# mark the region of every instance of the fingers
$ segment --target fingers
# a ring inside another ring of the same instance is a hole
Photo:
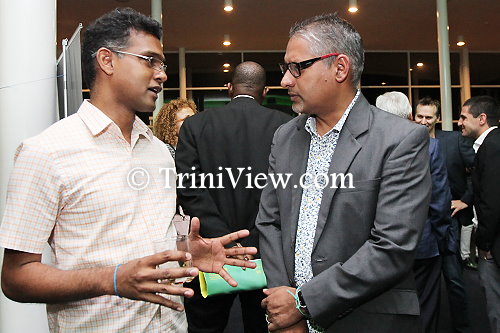
[[[153,273],[151,274],[151,278],[155,280],[173,280],[177,278],[186,277],[196,277],[198,274],[198,269],[194,267],[184,268],[178,267],[180,268],[165,268],[155,269]]]
[[[452,217],[460,210],[457,208],[452,207],[453,211],[452,210],[451,217]]]
[[[228,256],[238,256],[253,255],[257,253],[257,248],[255,247],[232,247],[224,250],[225,255]]]
[[[248,260],[243,259],[230,258],[226,258],[224,263],[228,265],[237,266],[237,267],[254,268],[257,266],[256,263]]]
[[[279,287],[275,287],[273,288],[263,289],[264,294],[268,296],[272,294],[277,291]]]
[[[190,232],[190,238],[199,236],[200,222],[199,218],[198,217],[194,217],[191,219]]]
[[[145,294],[145,297],[142,299],[145,301],[162,305],[163,306],[167,307],[180,312],[184,310],[184,308],[183,304],[176,302],[173,301],[165,297],[159,296],[161,295],[151,294]]]
[[[242,238],[246,237],[250,235],[250,233],[248,230],[244,229],[245,230],[240,230],[223,236],[219,238],[221,243],[224,245],[226,245],[239,239]]]
[[[238,284],[231,276],[226,270],[222,269],[218,273],[227,283],[233,287],[236,287]]]
[[[192,259],[192,258],[191,254],[186,252],[169,250],[170,251],[167,251],[161,252],[145,258],[150,266],[157,266],[167,262],[174,261],[188,261]]]

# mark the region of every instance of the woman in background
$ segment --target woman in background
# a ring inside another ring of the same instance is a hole
[[[197,109],[194,101],[178,98],[167,103],[161,108],[154,123],[154,132],[155,136],[165,143],[169,149],[174,159],[175,159],[175,149],[177,145],[179,132],[181,126],[185,119],[197,113]]]

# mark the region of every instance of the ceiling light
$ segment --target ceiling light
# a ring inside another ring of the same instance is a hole
[[[224,63],[223,66],[225,68],[229,68],[230,66],[230,64],[228,63]]]
[[[229,34],[224,34],[224,39],[223,44],[224,46],[228,46],[231,45],[230,37]]]
[[[231,12],[233,9],[233,5],[232,0],[224,0],[224,11],[229,12]]]
[[[418,67],[422,67],[425,65],[421,62],[419,62],[415,65]]]
[[[381,85],[386,85],[386,82],[381,82]]]
[[[463,35],[459,35],[457,39],[457,41],[456,45],[462,47],[460,46],[464,46],[466,44],[464,39]]]
[[[228,70],[227,68],[222,71],[226,73],[229,72],[229,68]]]
[[[357,0],[349,0],[349,6],[348,11],[352,13],[356,13],[358,10],[357,4]]]

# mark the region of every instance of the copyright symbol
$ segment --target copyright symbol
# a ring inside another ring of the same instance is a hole
[[[148,173],[145,169],[140,167],[136,167],[129,171],[128,175],[127,176],[127,180],[128,186],[134,190],[141,190],[147,187],[149,183],[150,179],[150,177]]]

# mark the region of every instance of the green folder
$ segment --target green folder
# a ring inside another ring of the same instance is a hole
[[[205,298],[209,296],[221,294],[227,294],[242,291],[256,290],[265,288],[267,286],[267,282],[262,265],[261,259],[251,260],[257,264],[255,269],[246,268],[245,270],[240,267],[225,265],[224,268],[238,283],[238,287],[231,287],[219,274],[211,273],[199,272],[200,287],[202,296]]]

